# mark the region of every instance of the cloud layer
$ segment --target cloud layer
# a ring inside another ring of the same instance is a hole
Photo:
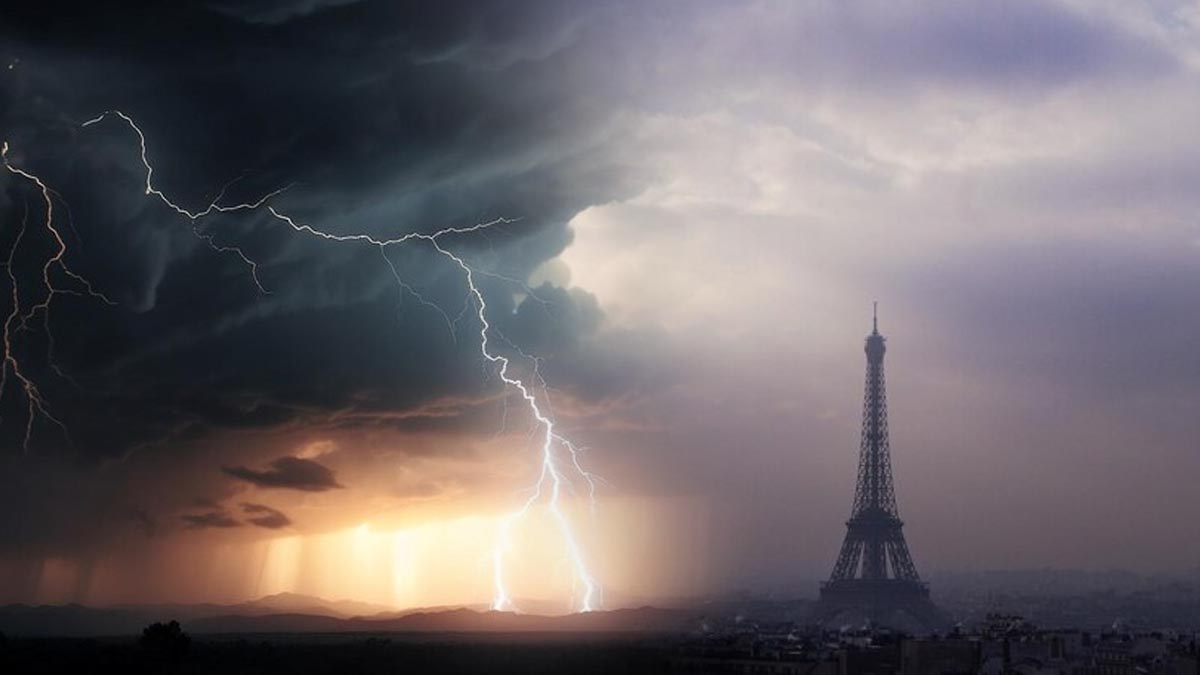
[[[226,474],[260,487],[292,489],[306,491],[322,491],[344,487],[337,482],[334,472],[328,468],[314,461],[295,457],[286,456],[271,461],[270,468],[263,470],[256,470],[241,466],[221,468]]]

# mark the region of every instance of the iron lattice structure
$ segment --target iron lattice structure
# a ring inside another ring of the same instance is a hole
[[[885,339],[879,332],[876,315],[872,332],[866,339],[865,349],[867,364],[857,484],[846,535],[829,581],[822,585],[816,617],[820,622],[830,622],[848,612],[878,623],[888,623],[895,613],[907,614],[923,628],[934,629],[943,624],[943,617],[929,599],[928,588],[920,579],[904,538],[892,477],[884,369]]]

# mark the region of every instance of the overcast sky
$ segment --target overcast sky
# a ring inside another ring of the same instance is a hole
[[[479,326],[460,269],[427,245],[379,248],[302,236],[261,208],[192,222],[147,195],[136,133],[114,116],[80,127],[108,109],[128,113],[145,133],[156,188],[196,211],[222,190],[232,204],[290,185],[269,204],[327,232],[396,236],[510,218],[514,221],[442,241],[474,269],[498,348],[529,378],[534,354],[549,387],[538,394],[602,481],[593,512],[578,478],[563,502],[609,603],[738,589],[788,593],[832,568],[852,499],[871,301],[881,303],[897,497],[918,571],[1059,567],[1180,572],[1200,566],[1200,351],[1200,5],[1180,2],[583,2],[451,3],[294,0],[248,3],[211,1],[68,10],[47,4],[0,10],[0,128],[11,164],[51,186],[67,264],[116,304],[65,294],[13,335],[0,412],[0,601],[236,600],[286,590],[404,605],[487,602],[493,594],[489,557],[503,516],[521,504],[540,467],[528,412],[480,355]],[[1,251],[13,253],[3,311],[44,301],[43,265],[55,251],[40,191],[22,175],[0,174]],[[540,509],[517,531],[508,570],[517,595],[575,606],[580,588],[552,520]],[[66,432],[39,415],[25,448],[29,401],[14,368],[30,378]],[[55,267],[54,287],[81,288]]]

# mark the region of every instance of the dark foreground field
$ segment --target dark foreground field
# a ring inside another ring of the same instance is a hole
[[[61,639],[44,638],[8,639],[0,644],[0,673],[17,675],[27,673],[292,673],[296,674],[415,673],[657,673],[668,669],[669,650],[661,640],[647,640],[646,636],[537,634],[505,635],[366,635],[275,634],[239,636],[202,636],[194,639],[182,654],[168,654],[146,649],[133,638]]]

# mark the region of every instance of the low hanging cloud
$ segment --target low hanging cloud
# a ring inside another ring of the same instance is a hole
[[[248,514],[247,522],[258,527],[270,529],[281,529],[289,526],[293,523],[290,518],[282,512],[266,505],[251,503],[241,503],[243,513]]]
[[[280,488],[316,492],[345,487],[337,482],[335,474],[331,469],[314,461],[290,456],[285,456],[272,461],[269,468],[265,470],[255,470],[244,466],[222,467],[223,472],[234,477],[264,488]]]
[[[222,510],[196,514],[186,514],[180,517],[187,525],[188,529],[231,528],[239,527],[242,525],[228,513]]]

